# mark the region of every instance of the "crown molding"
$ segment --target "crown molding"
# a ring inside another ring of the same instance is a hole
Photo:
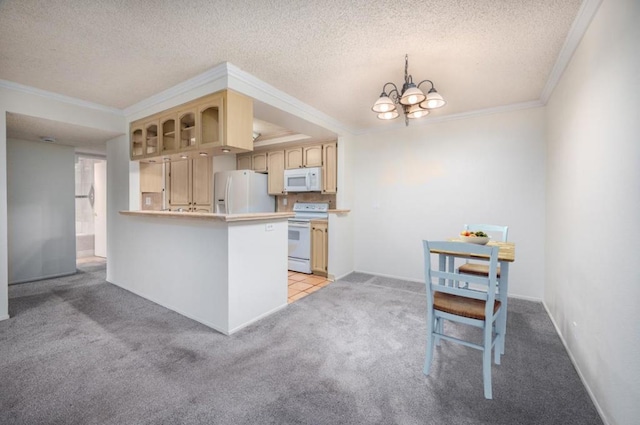
[[[437,117],[433,117],[417,120],[410,120],[410,125],[415,126],[429,125],[446,122],[483,116],[520,110],[541,107],[545,104],[540,100],[531,101],[522,102],[464,112]],[[354,134],[358,135],[362,135],[379,133],[394,130],[398,130],[406,127],[403,119],[402,121],[389,126],[380,126],[373,128],[368,127],[362,128]]]
[[[135,104],[126,107],[123,111],[125,116],[133,115],[153,106],[168,100],[209,83],[215,82],[227,78],[227,67],[228,63],[224,62],[214,67],[203,73],[182,82],[163,91],[153,95]]]
[[[234,79],[252,88],[262,95],[261,101],[276,107],[277,103],[283,104],[291,108],[286,112],[297,112],[301,113],[300,117],[337,133],[342,134],[355,134],[355,129],[314,108],[294,97],[284,92],[231,64],[227,63],[227,68],[229,76],[229,88],[233,90],[240,91],[241,87],[236,86]],[[249,96],[257,98],[252,92]]]
[[[88,108],[121,116],[125,115],[121,109],[106,106],[72,97],[36,88],[5,80],[0,80],[0,87],[15,91],[38,96],[79,107]]]
[[[570,29],[558,57],[543,89],[540,98],[544,105],[547,103],[581,41],[597,11],[603,0],[584,0]]]

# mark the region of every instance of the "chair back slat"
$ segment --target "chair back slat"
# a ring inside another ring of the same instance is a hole
[[[487,311],[492,310],[495,297],[497,282],[497,260],[499,248],[494,246],[489,246],[467,243],[444,241],[429,241],[423,240],[425,260],[425,271],[428,299],[432,299],[434,291],[443,292],[455,295],[487,301]],[[483,276],[455,273],[455,258],[463,258],[468,254],[486,257],[489,265],[489,276]],[[447,253],[446,264],[436,264],[436,269],[432,267],[430,251],[431,249]],[[476,284],[474,288],[460,283]],[[438,265],[445,270],[438,270]]]

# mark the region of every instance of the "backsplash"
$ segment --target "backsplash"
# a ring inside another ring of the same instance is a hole
[[[304,193],[291,193],[287,195],[277,196],[277,212],[287,212],[292,211],[295,202],[329,202],[329,209],[336,209],[336,195],[324,194],[313,192],[306,192]],[[287,200],[287,205],[282,201]]]

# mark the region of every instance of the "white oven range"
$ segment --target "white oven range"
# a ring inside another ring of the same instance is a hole
[[[288,270],[311,274],[311,268],[310,259],[311,257],[311,242],[310,238],[311,232],[311,228],[310,221],[317,219],[326,219],[328,216],[328,203],[296,202],[293,207],[294,217],[288,220]]]

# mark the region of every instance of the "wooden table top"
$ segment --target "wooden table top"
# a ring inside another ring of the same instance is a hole
[[[499,247],[498,257],[498,261],[515,262],[515,244],[512,242],[503,242],[489,241],[486,246],[495,246]],[[485,256],[473,255],[466,256],[459,256],[466,258],[481,258],[485,259],[489,258]],[[446,251],[435,250],[431,250],[432,253],[438,254],[442,253],[447,255]],[[454,242],[458,242],[465,243],[461,239],[453,238],[448,240]]]

